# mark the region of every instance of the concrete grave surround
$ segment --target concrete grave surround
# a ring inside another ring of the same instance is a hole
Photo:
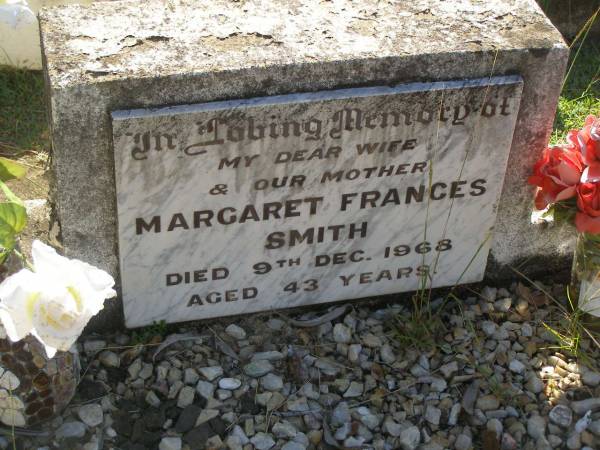
[[[134,2],[95,3],[89,7],[69,6],[45,10],[39,15],[51,118],[54,215],[66,255],[88,261],[118,275],[117,207],[111,113],[115,111],[253,98],[367,86],[395,86],[408,83],[489,78],[489,76],[518,75],[523,78],[523,91],[491,248],[487,275],[495,275],[501,268],[538,256],[548,264],[543,269],[563,267],[571,250],[568,229],[543,229],[529,225],[532,189],[526,185],[526,178],[549,135],[569,49],[533,0],[452,1],[422,0],[384,4],[371,0],[352,3],[344,1],[324,2],[302,0],[297,2],[149,1],[142,6]],[[122,311],[118,302],[109,303],[94,325],[114,326]]]

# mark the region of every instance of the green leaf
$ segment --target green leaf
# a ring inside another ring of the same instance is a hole
[[[14,179],[22,178],[26,173],[26,167],[19,163],[4,157],[0,157],[0,181],[4,182],[9,180]]]
[[[0,181],[0,188],[3,192],[8,200],[0,203],[0,245],[4,250],[2,253],[2,259],[13,250],[18,235],[25,227],[27,223],[27,213],[22,201],[6,186],[6,184]]]
[[[20,198],[13,193],[5,183],[0,180],[0,188],[9,201],[23,206],[23,203]]]
[[[13,202],[4,202],[0,204],[0,244],[7,248],[11,247],[3,245],[3,242],[10,242],[14,243],[16,237],[25,227],[27,223],[27,215],[25,207],[22,205],[17,204]]]

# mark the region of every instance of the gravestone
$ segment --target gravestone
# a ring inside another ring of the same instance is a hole
[[[151,109],[114,111],[113,124],[121,276],[126,323],[130,326],[144,325],[163,319],[173,322],[415,290],[423,283],[436,287],[482,280],[522,88],[520,76],[465,81],[407,84],[394,87],[357,88]]]
[[[439,287],[483,279],[489,252],[488,273],[531,256],[555,257],[561,229],[538,241],[539,230],[529,225],[531,191],[524,181],[549,132],[569,49],[533,1],[423,1],[390,5],[367,1],[357,5],[303,1],[294,3],[270,1],[259,6],[235,2],[147,2],[143,7],[131,2],[97,3],[88,8],[72,6],[46,10],[40,16],[51,112],[55,216],[67,255],[85,259],[119,276],[127,326],[140,326],[156,320],[181,321],[415,290],[423,283]],[[100,321],[120,313],[119,304],[109,306]]]

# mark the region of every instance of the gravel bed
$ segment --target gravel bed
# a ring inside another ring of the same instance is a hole
[[[177,333],[144,338],[150,342],[135,345],[141,333],[86,338],[80,346],[85,372],[76,397],[63,416],[41,427],[46,436],[17,437],[17,449],[133,450],[195,450],[199,449],[264,450],[339,449],[468,450],[474,448],[511,450],[522,449],[600,449],[600,373],[556,349],[556,341],[544,323],[552,323],[559,310],[539,291],[514,282],[510,289],[485,287],[478,294],[462,295],[461,305],[434,300],[435,316],[440,321],[439,334],[432,345],[419,350],[398,335],[397,323],[410,323],[411,310],[406,303],[352,303],[295,317],[286,313],[253,316],[177,327]],[[599,355],[585,338],[581,344],[592,365]],[[555,296],[564,296],[564,286],[545,286]],[[0,436],[0,448],[13,448],[12,438]]]

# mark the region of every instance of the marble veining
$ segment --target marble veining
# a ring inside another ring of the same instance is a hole
[[[120,263],[126,324],[132,328],[161,320],[176,322],[416,290],[424,276],[432,287],[479,281],[483,277],[522,90],[520,76],[349,89],[137,110],[112,112],[116,181]]]

